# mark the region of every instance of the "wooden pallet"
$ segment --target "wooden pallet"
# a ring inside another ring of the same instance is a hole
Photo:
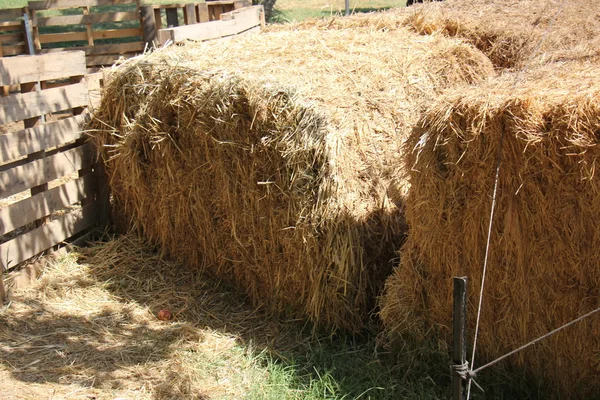
[[[221,20],[172,28],[162,29],[158,31],[158,40],[161,46],[168,42],[179,43],[186,40],[203,41],[228,38],[236,35],[257,33],[264,25],[264,11],[263,6],[253,6],[243,8],[220,15]]]
[[[34,45],[37,53],[42,54],[76,49],[85,51],[87,67],[92,69],[111,65],[121,57],[127,58],[143,52],[145,44],[141,23],[139,6],[137,0],[53,0],[51,1],[31,1],[28,5],[31,14]],[[68,10],[69,15],[49,16],[44,12],[51,10]],[[108,29],[107,24],[111,25]]]
[[[84,139],[82,125],[90,117],[86,110],[89,102],[87,84],[85,80],[86,68],[84,51],[75,51],[49,55],[10,57],[0,59],[0,86],[17,85],[21,92],[0,98],[0,126],[6,133],[0,135],[0,241],[0,299],[5,296],[1,276],[2,272],[19,264],[96,225],[99,214],[106,215],[99,207],[100,201],[93,148]]]

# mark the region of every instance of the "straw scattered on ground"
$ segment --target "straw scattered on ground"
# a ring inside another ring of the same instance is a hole
[[[0,375],[3,381],[2,400],[66,399],[195,399],[302,400],[362,398],[389,400],[400,398],[438,399],[447,387],[446,364],[425,363],[413,354],[405,356],[397,367],[386,363],[384,355],[373,340],[339,336],[332,340],[325,336],[311,335],[304,322],[269,318],[263,310],[250,307],[246,298],[219,282],[177,263],[165,261],[135,236],[120,236],[76,250],[65,257],[55,258],[32,287],[11,290],[10,302],[0,308]],[[443,359],[443,353],[431,344],[427,361]],[[174,315],[174,320],[158,321],[157,313],[168,308]]]

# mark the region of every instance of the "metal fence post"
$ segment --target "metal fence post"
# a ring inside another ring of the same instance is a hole
[[[465,386],[466,381],[463,376],[459,373],[458,369],[465,365],[466,361],[466,295],[467,277],[453,277],[453,326],[452,361],[453,365],[452,372],[452,400],[463,400],[465,397]]]

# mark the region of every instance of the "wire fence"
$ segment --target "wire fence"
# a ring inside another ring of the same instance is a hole
[[[456,364],[452,366],[452,371],[467,383],[466,388],[466,399],[469,400],[471,396],[471,389],[473,384],[481,390],[484,390],[474,381],[478,373],[546,339],[583,320],[600,313],[600,307],[576,318],[553,330],[475,369],[475,360],[480,324],[486,277],[488,269],[489,257],[491,245],[491,239],[497,202],[500,172],[502,164],[503,148],[503,144],[505,136],[505,131],[503,130],[500,137],[498,151],[496,159],[495,174],[487,235],[485,252],[482,269],[482,275],[478,303],[475,329],[470,363],[467,361],[461,364]],[[544,32],[523,68],[516,73],[512,88],[515,89],[522,75],[526,73],[531,62],[540,50],[542,45],[548,34],[553,28],[555,23],[569,0],[563,0],[560,6],[552,17],[548,26]]]

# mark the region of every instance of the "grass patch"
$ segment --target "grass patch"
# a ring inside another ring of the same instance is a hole
[[[113,399],[119,397],[141,399],[237,399],[260,400],[438,399],[447,398],[450,382],[446,344],[428,339],[406,339],[399,351],[388,353],[378,346],[375,338],[367,333],[363,337],[339,334],[331,338],[311,333],[311,327],[302,322],[274,318],[248,305],[244,297],[227,285],[175,263],[165,261],[134,237],[121,236],[110,242],[100,243],[55,261],[32,287],[13,291],[11,302],[0,309],[0,378],[4,380],[3,398],[35,399],[49,397],[76,399]],[[517,374],[492,373],[481,377],[488,394],[474,393],[473,398],[522,399],[538,399],[536,384]],[[176,314],[172,321],[159,321],[156,317],[158,311],[165,308]]]
[[[0,310],[0,374],[6,385],[2,393],[10,398],[28,389],[31,399],[79,393],[74,398],[93,396],[99,399],[121,397],[148,399],[186,398],[191,399],[393,399],[401,398],[432,399],[443,397],[446,385],[445,355],[433,346],[431,352],[444,368],[405,354],[399,362],[381,350],[372,336],[354,337],[340,334],[332,338],[313,334],[305,322],[276,319],[248,305],[245,298],[226,285],[176,264],[164,261],[133,237],[125,236],[69,255],[55,262],[31,289],[14,291],[11,303]],[[162,308],[169,308],[177,317],[171,321],[160,321],[155,317]]]

